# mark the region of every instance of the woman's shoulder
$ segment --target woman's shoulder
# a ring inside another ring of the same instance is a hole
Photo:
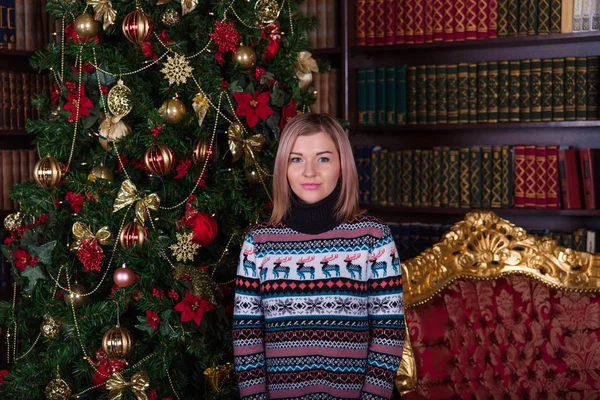
[[[344,224],[346,229],[365,229],[370,231],[376,236],[380,238],[384,237],[390,234],[390,229],[386,223],[379,218],[372,216],[361,214],[349,220]]]
[[[254,237],[255,235],[259,235],[267,233],[272,233],[280,230],[285,228],[285,226],[282,222],[276,223],[263,222],[253,226],[248,232],[248,236]]]

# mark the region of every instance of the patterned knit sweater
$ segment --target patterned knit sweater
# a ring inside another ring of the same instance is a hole
[[[283,224],[257,226],[247,235],[241,252],[237,278],[234,312],[233,339],[236,370],[241,397],[245,400],[272,399],[332,400],[337,399],[389,399],[392,394],[394,377],[400,364],[405,333],[400,263],[389,228],[376,218],[360,216],[327,232],[312,235],[301,233]]]

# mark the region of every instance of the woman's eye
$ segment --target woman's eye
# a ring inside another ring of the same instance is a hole
[[[320,162],[329,162],[330,160],[330,158],[328,157],[321,157],[317,160]]]
[[[297,157],[292,157],[290,160],[290,162],[295,163],[301,162],[302,160],[301,158]]]

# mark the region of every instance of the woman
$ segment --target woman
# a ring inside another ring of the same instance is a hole
[[[270,222],[254,227],[246,237],[241,253],[236,284],[233,335],[236,369],[241,397],[245,399],[388,399],[392,396],[393,380],[400,362],[404,339],[404,321],[400,265],[390,229],[378,219],[361,215],[358,204],[358,178],[351,147],[346,134],[334,118],[324,114],[303,114],[290,121],[282,133],[275,161],[273,181],[273,210]]]

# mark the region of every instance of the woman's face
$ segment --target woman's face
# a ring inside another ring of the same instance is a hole
[[[288,160],[287,175],[289,185],[292,190],[301,201],[310,204],[316,203],[331,194],[335,188],[341,173],[339,153],[332,139],[325,132],[318,132],[314,134],[298,137],[293,146]]]

